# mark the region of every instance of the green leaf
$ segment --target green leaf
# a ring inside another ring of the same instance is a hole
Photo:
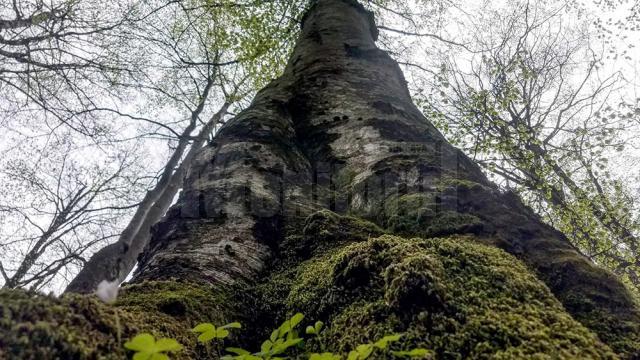
[[[144,333],[136,336],[132,339],[124,344],[125,348],[136,352],[133,356],[133,360],[169,360],[168,356],[163,352],[172,352],[181,350],[182,346],[175,339],[167,338],[162,338],[157,340],[150,334]]]
[[[241,329],[242,327],[240,323],[238,322],[234,322],[227,324],[221,327],[221,328],[226,329],[230,328]]]
[[[156,345],[155,343],[157,353],[158,352],[173,352],[178,351],[182,349],[182,345],[178,343],[175,339],[169,338],[162,338],[158,340],[157,339]]]
[[[309,359],[310,360],[340,360],[342,356],[328,352],[327,352],[319,354],[320,353],[314,353],[310,354]]]
[[[304,315],[300,313],[296,313],[290,320],[290,327],[293,328],[297,326],[304,318]]]
[[[278,337],[279,331],[279,329],[277,329],[273,331],[272,332],[270,336],[270,338],[271,342],[275,342]]]
[[[278,332],[277,336],[279,337],[283,337],[285,335],[291,330],[290,322],[291,321],[287,320],[278,328]]]
[[[289,331],[286,338],[289,340],[299,338],[298,332],[296,330],[292,329],[293,330]]]
[[[307,326],[305,332],[307,334],[316,334],[316,329],[312,326]]]
[[[269,340],[267,340],[263,342],[261,346],[261,352],[265,353],[271,350],[273,345],[273,342]]]
[[[272,350],[272,352],[274,355],[283,353],[284,352],[289,348],[296,345],[302,341],[304,339],[298,338],[297,339],[293,339],[287,340],[277,344]]]
[[[169,360],[169,358],[166,354],[160,353],[156,353],[152,355],[151,354],[150,360]]]
[[[374,343],[374,346],[380,349],[385,349],[387,348],[389,343],[397,341],[403,336],[399,334],[393,334],[395,335],[390,335],[386,336],[379,340]]]
[[[237,329],[241,328],[241,324],[238,322],[233,322],[217,328],[216,326],[210,323],[203,323],[196,326],[192,331],[201,333],[198,337],[199,342],[204,343],[208,342],[214,339],[224,339],[230,334],[228,329],[232,329],[233,328]]]
[[[192,329],[193,332],[203,333],[204,332],[211,331],[215,331],[216,327],[213,324],[209,323],[201,323]]]
[[[216,332],[216,333],[215,337],[219,339],[223,339],[227,337],[229,335],[229,331],[226,329],[222,328],[218,328]]]
[[[300,313],[296,313],[296,314],[292,316],[289,320],[284,321],[277,330],[277,334],[276,337],[283,337],[291,331],[304,319],[304,315]],[[272,332],[271,340],[274,341],[273,334]]]
[[[132,358],[134,360],[148,360],[151,358],[152,354],[148,352],[138,352],[134,354]]]
[[[147,333],[143,333],[136,336],[129,341],[125,342],[124,347],[127,349],[139,352],[149,352],[151,353],[155,344],[155,340],[153,335]]]
[[[206,343],[210,341],[215,338],[216,338],[216,332],[212,331],[208,331],[199,335],[198,338],[197,338],[200,343]]]
[[[356,350],[358,354],[358,359],[361,360],[367,359],[370,356],[374,349],[373,345],[369,344],[361,344],[356,347]]]
[[[250,354],[250,352],[241,348],[228,347],[230,348],[226,348],[226,351],[239,355],[246,355]]]

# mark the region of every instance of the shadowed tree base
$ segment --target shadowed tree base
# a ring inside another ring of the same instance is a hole
[[[173,337],[193,346],[193,337],[186,330],[200,321],[243,321],[252,327],[237,342],[254,349],[278,321],[295,310],[307,314],[309,319],[326,321],[329,350],[342,351],[390,333],[406,333],[404,348],[420,346],[434,350],[441,359],[482,358],[639,358],[640,354],[640,313],[626,290],[614,276],[592,264],[572,247],[562,234],[544,224],[512,194],[500,192],[464,154],[452,147],[412,104],[400,67],[374,44],[377,34],[372,15],[353,0],[318,0],[304,19],[302,34],[284,74],[258,93],[251,106],[223,127],[212,145],[198,155],[178,202],[156,228],[148,246],[139,259],[139,270],[115,307],[99,304],[89,298],[71,295],[61,300],[27,296],[19,292],[3,292],[0,354],[8,358],[88,358],[121,356],[111,316],[116,308],[127,321],[121,334],[126,339],[140,330]],[[202,349],[192,346],[183,358],[203,357]]]

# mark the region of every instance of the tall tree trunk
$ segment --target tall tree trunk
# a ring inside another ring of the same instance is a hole
[[[377,33],[372,15],[354,0],[317,0],[305,16],[301,36],[283,75],[257,94],[251,106],[229,122],[220,131],[214,144],[201,150],[188,173],[180,199],[155,229],[151,240],[139,259],[138,270],[113,309],[74,294],[59,301],[3,292],[12,319],[8,325],[1,325],[0,353],[23,357],[34,354],[103,354],[117,347],[108,313],[117,309],[128,320],[122,330],[125,337],[141,329],[175,337],[184,343],[194,345],[186,330],[197,321],[241,320],[252,324],[248,336],[238,340],[251,347],[284,315],[298,310],[327,323],[325,338],[332,349],[340,352],[389,333],[405,332],[405,344],[433,349],[438,358],[498,357],[525,358],[540,356],[567,358],[636,358],[640,356],[639,311],[620,281],[579,254],[560,233],[547,226],[512,194],[500,192],[470,159],[449,144],[413,104],[399,66],[374,44]],[[53,304],[73,304],[74,323]],[[59,326],[43,330],[32,324],[40,317]],[[69,334],[83,339],[91,335],[90,345],[80,349]],[[33,335],[28,346],[18,334],[46,334],[47,342]],[[46,305],[54,309],[37,316],[31,314]],[[182,356],[202,356],[195,346]]]

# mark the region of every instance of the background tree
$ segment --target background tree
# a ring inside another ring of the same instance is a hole
[[[158,160],[139,167],[149,190],[136,212],[127,227],[116,246],[120,249],[110,261],[100,254],[103,261],[123,263],[123,280],[133,266],[138,252],[144,247],[151,227],[164,213],[176,195],[193,154],[222,122],[229,106],[240,100],[280,69],[287,47],[287,39],[296,32],[285,28],[297,25],[294,4],[255,4],[158,1],[139,3],[122,16],[112,8],[104,13],[124,19],[104,28],[89,24],[74,24],[82,18],[75,16],[67,19],[66,27],[91,26],[106,41],[100,59],[107,64],[117,62],[119,66],[96,66],[91,69],[98,79],[90,82],[73,81],[74,88],[66,93],[81,92],[92,101],[83,101],[77,106],[74,96],[55,98],[67,110],[64,117],[58,116],[50,123],[32,125],[15,119],[6,124],[14,136],[14,144],[40,136],[59,136],[67,127],[79,132],[74,141],[83,142],[87,155],[102,147],[116,145],[123,151],[133,143],[137,143],[141,152],[166,143],[168,153],[157,156]],[[58,64],[46,74],[50,82],[37,85],[48,87],[56,81],[63,85],[69,81],[65,77],[72,71],[83,71],[90,66],[70,67],[61,63],[61,58],[52,58],[50,62]],[[51,114],[50,101],[33,102],[28,98],[22,112],[37,116]],[[84,43],[74,40],[72,33],[64,46],[79,46]],[[121,277],[105,269],[102,278]],[[98,242],[88,237],[89,250],[95,249]],[[107,89],[99,97],[93,88],[97,86]],[[114,127],[115,119],[125,120],[125,125]],[[98,284],[94,281],[84,286],[90,291]],[[123,261],[123,243],[127,250],[127,261]],[[87,136],[94,145],[88,145],[81,135]],[[59,74],[54,71],[61,67],[68,71]],[[7,217],[20,215],[13,212],[6,212]],[[74,256],[83,260],[86,252]],[[15,85],[25,87],[29,80]],[[47,147],[48,143],[44,140],[40,146]],[[101,132],[89,131],[100,127]],[[165,165],[160,159],[167,156]],[[24,72],[32,74],[28,66]],[[230,26],[239,23],[239,27]]]
[[[122,45],[121,40],[112,36],[115,30],[136,19],[135,9],[125,2],[65,1],[21,1],[15,0],[0,4],[0,94],[2,98],[2,109],[5,116],[20,117],[33,113],[34,108],[40,110],[51,129],[61,124],[88,136],[99,136],[104,134],[104,125],[85,110],[94,105],[101,97],[111,95],[108,85],[110,74],[126,73],[129,69],[121,62],[117,52]]]
[[[426,113],[437,118],[439,127],[506,187],[515,190],[551,224],[569,236],[581,252],[596,262],[611,269],[637,287],[638,283],[638,228],[637,205],[623,179],[608,162],[614,162],[632,142],[637,129],[639,112],[637,100],[628,96],[630,86],[622,74],[609,66],[611,49],[597,40],[599,32],[591,31],[590,20],[563,4],[517,2],[486,13],[487,19],[480,17],[472,31],[474,51],[470,53],[463,49],[443,56],[440,68],[429,77],[433,80],[422,91],[432,95],[424,106]]]
[[[117,152],[107,155],[115,157],[104,164],[86,164],[80,151],[67,141],[68,137],[49,139],[46,153],[35,151],[27,153],[32,156],[36,153],[38,159],[23,158],[18,154],[9,153],[1,162],[4,181],[0,190],[3,199],[0,204],[1,242],[0,249],[4,255],[0,265],[5,287],[24,287],[37,290],[50,283],[58,285],[66,283],[76,270],[84,265],[84,258],[91,248],[118,236],[121,223],[131,208],[136,206],[143,183],[136,173],[139,169],[135,148],[128,155]],[[103,151],[115,150],[103,147]],[[27,147],[22,144],[20,152]]]

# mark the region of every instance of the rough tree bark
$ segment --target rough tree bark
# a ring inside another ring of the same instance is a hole
[[[486,357],[511,358],[639,358],[640,312],[624,287],[613,275],[599,268],[580,255],[560,233],[547,226],[512,194],[500,192],[470,159],[449,144],[413,105],[399,66],[374,44],[377,32],[372,15],[354,0],[317,0],[304,18],[302,33],[284,74],[258,93],[251,106],[223,127],[214,143],[200,151],[188,174],[179,200],[157,227],[140,260],[132,285],[125,286],[115,306],[100,305],[89,296],[69,295],[59,300],[17,292],[3,292],[0,355],[10,358],[85,358],[122,356],[110,314],[119,311],[124,338],[142,330],[173,337],[190,346],[180,355],[188,359],[205,356],[187,330],[197,322],[241,320],[251,324],[246,336],[234,340],[252,348],[279,319],[296,310],[327,323],[325,337],[332,350],[342,351],[389,333],[405,332],[404,345],[431,348],[442,359]]]

